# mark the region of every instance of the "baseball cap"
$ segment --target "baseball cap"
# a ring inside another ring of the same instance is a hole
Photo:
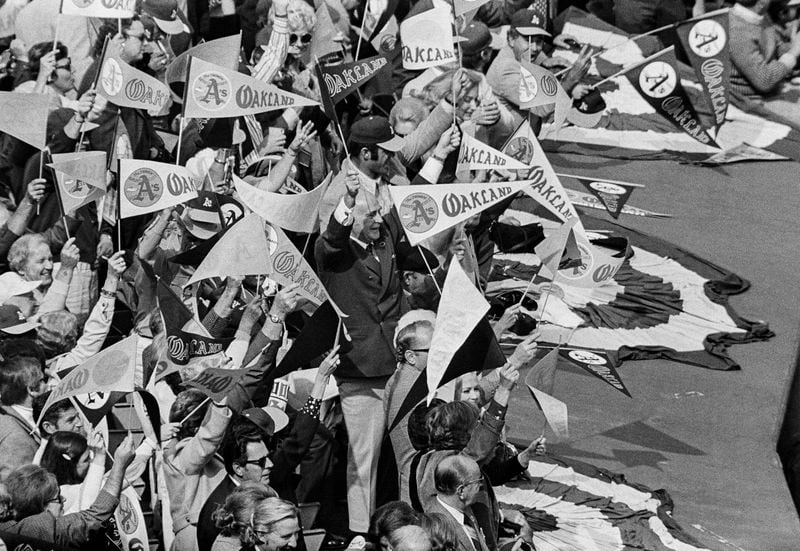
[[[9,271],[0,275],[0,303],[4,302],[9,298],[14,296],[25,295],[36,289],[41,285],[41,281],[30,281],[24,280],[18,273]]]
[[[412,248],[404,252],[398,250],[398,265],[401,271],[409,271],[427,274],[429,265],[431,270],[438,268],[439,264],[437,257],[431,251],[426,248],[421,246]]]
[[[283,411],[278,408],[270,406],[262,408],[250,408],[242,411],[242,416],[246,418],[256,425],[266,435],[271,436],[280,431],[288,425],[288,415]]]
[[[19,307],[15,305],[2,305],[0,308],[0,333],[4,333],[14,335],[20,335],[39,327],[40,323],[28,322]]]
[[[546,17],[544,13],[533,8],[528,8],[516,11],[510,19],[510,27],[521,35],[528,36],[544,36],[551,37],[552,35],[545,30],[546,21]]]
[[[378,116],[370,116],[359,120],[352,125],[350,135],[350,140],[360,144],[375,144],[387,151],[394,152],[399,151],[403,144],[403,139],[395,135],[394,131],[386,117]]]
[[[461,50],[464,55],[472,55],[480,52],[491,45],[492,41],[492,36],[488,27],[485,23],[478,21],[472,21],[463,29],[458,34],[465,39],[461,43]]]
[[[141,7],[142,12],[150,16],[164,33],[172,35],[190,32],[190,29],[185,23],[183,14],[180,11],[176,0],[144,0]]]

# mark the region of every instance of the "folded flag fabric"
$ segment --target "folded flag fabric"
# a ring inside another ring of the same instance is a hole
[[[0,111],[0,131],[10,135],[40,150],[44,150],[47,143],[46,130],[50,101],[48,94],[38,94],[14,92],[0,92],[0,103],[3,107]]]

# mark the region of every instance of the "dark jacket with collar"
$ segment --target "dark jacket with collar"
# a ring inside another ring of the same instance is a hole
[[[397,321],[402,313],[403,296],[400,273],[397,266],[396,251],[403,235],[396,211],[393,207],[391,212],[385,216],[382,226],[382,246],[376,249],[380,262],[362,246],[351,239],[352,225],[346,226],[339,223],[332,214],[327,228],[316,242],[315,255],[320,277],[331,298],[348,317],[344,319],[344,324],[353,343],[353,349],[341,358],[342,362],[336,373],[337,378],[358,378],[387,377],[394,372],[396,364],[393,341]]]
[[[283,445],[275,454],[270,457],[273,465],[270,475],[270,485],[278,494],[282,498],[296,503],[294,480],[293,474],[296,467],[303,459],[320,424],[319,417],[300,412],[296,417],[290,433],[283,441]],[[220,532],[213,519],[213,514],[217,509],[235,489],[236,485],[228,474],[219,484],[210,495],[201,509],[197,526],[198,551],[210,551],[214,541]]]

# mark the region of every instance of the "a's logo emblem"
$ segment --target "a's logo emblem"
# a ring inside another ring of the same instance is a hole
[[[639,76],[639,85],[642,91],[648,96],[654,98],[662,98],[670,94],[675,88],[677,84],[677,76],[674,69],[670,64],[660,61],[654,61],[646,66],[641,72]]]
[[[606,182],[590,182],[589,187],[598,192],[611,194],[614,195],[623,195],[626,190],[621,186],[612,183]]]
[[[126,180],[124,186],[124,192],[126,197],[130,202],[139,207],[148,207],[153,205],[162,197],[164,190],[164,185],[158,174],[150,168],[141,168],[134,171]]]
[[[720,53],[727,41],[727,37],[725,29],[716,20],[709,19],[698,22],[693,26],[688,35],[688,42],[691,49],[696,55],[706,58],[715,56]]]
[[[101,83],[109,95],[117,95],[123,89],[123,74],[122,69],[117,61],[113,58],[108,58],[103,65],[101,73]]]
[[[401,202],[399,210],[400,217],[404,227],[409,231],[413,233],[423,233],[431,229],[437,222],[439,215],[439,210],[434,200],[430,195],[423,193],[412,193]]]
[[[582,350],[573,350],[568,353],[569,357],[577,361],[588,364],[593,365],[604,365],[608,362],[604,358],[590,351]]]
[[[195,101],[205,109],[212,111],[217,111],[222,109],[227,106],[232,96],[232,86],[228,78],[224,75],[216,71],[207,71],[197,76],[192,85],[191,92]]]

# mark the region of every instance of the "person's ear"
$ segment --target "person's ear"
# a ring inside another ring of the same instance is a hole
[[[366,148],[362,148],[360,154],[362,160],[365,161],[370,161],[372,158],[371,152]]]
[[[51,422],[47,421],[42,421],[41,426],[42,432],[48,435],[54,434],[57,430],[57,429]]]
[[[414,366],[416,363],[416,356],[414,352],[410,350],[406,350],[404,353],[404,358],[407,364]]]
[[[232,464],[232,468],[235,475],[239,477],[243,477],[245,472],[245,465],[241,465],[235,462],[233,463]]]

